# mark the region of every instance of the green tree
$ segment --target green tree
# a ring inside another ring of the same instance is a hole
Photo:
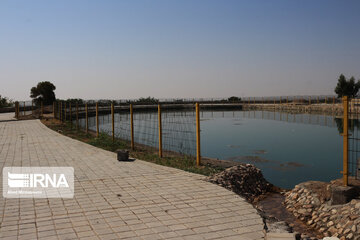
[[[228,102],[240,102],[241,100],[241,98],[240,97],[232,96],[228,98]]]
[[[44,105],[49,105],[51,104],[56,100],[54,91],[56,88],[51,82],[47,81],[43,82],[39,82],[36,87],[32,87],[31,90],[30,97],[33,98],[34,101],[36,105],[40,105],[42,101]]]
[[[6,97],[2,97],[0,94],[0,106],[1,108],[5,107],[9,107],[13,105],[13,102]]]
[[[342,73],[339,77],[337,85],[335,89],[335,93],[337,94],[339,98],[345,96],[352,97],[356,97],[358,92],[360,88],[360,81],[359,79],[356,83],[355,80],[356,79],[352,76],[348,81],[346,78]]]

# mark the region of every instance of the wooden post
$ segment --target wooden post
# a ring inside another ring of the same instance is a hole
[[[41,116],[43,116],[44,109],[43,106],[43,101],[41,101]]]
[[[333,104],[335,104],[335,95],[333,98]]]
[[[26,107],[25,104],[25,100],[23,103],[23,115],[24,117],[26,113],[25,112]]]
[[[98,108],[98,102],[96,102],[96,137],[99,137],[99,123]]]
[[[130,106],[130,117],[131,133],[131,149],[134,150],[134,133],[133,118],[133,107],[131,103]]]
[[[85,120],[86,124],[86,133],[88,133],[88,125],[89,127],[88,120],[88,105],[86,102],[85,106],[86,118]]]
[[[286,98],[286,104],[288,104],[288,95]]]
[[[55,109],[55,100],[53,103],[53,118],[56,118]]]
[[[161,158],[163,156],[162,149],[162,124],[161,111],[161,107],[159,103],[158,106],[158,122],[159,138],[159,157]]]
[[[77,131],[79,129],[79,125],[78,110],[78,102],[76,102],[76,127]]]
[[[319,104],[319,96],[317,96],[317,104]]]
[[[344,111],[343,120],[343,173],[343,182],[344,186],[347,186],[348,184],[348,98],[349,97],[345,96],[343,98],[343,113]]]
[[[112,123],[112,139],[114,143],[115,140],[115,129],[114,114],[114,103],[111,103],[111,107]]]
[[[199,166],[200,166],[201,162],[200,142],[200,110],[199,103],[196,103],[196,147],[197,151],[196,156],[196,165]]]
[[[325,104],[327,104],[327,96],[325,96]]]
[[[33,105],[34,101],[32,99],[32,106],[31,107],[32,115],[34,115],[34,109]]]
[[[309,105],[311,105],[311,97],[309,95]]]

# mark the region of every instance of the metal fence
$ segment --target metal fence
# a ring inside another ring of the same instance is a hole
[[[62,121],[67,121],[74,127],[95,133],[98,137],[102,132],[113,137],[113,139],[118,138],[129,141],[133,150],[136,144],[151,147],[159,150],[159,155],[162,156],[164,152],[181,154],[200,158],[200,143],[197,143],[197,136],[199,132],[196,127],[196,105],[192,104],[178,106],[172,105],[162,109],[161,105],[152,105],[148,106],[127,104],[101,103],[72,103],[64,101],[59,101],[53,104],[54,112],[54,117]],[[182,111],[177,111],[172,108],[178,108]]]
[[[345,179],[349,176],[352,176],[356,179],[360,179],[360,120],[360,99],[355,98],[351,98],[343,97],[344,111],[343,129],[344,143],[344,171],[343,169],[344,179],[344,184],[347,185],[348,179]]]

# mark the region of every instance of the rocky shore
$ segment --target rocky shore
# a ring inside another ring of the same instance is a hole
[[[242,164],[228,168],[221,172],[209,177],[207,181],[217,184],[226,188],[244,197],[250,202],[254,201],[258,197],[274,190],[274,186],[268,182],[266,180],[263,176],[261,170],[251,164]]]
[[[325,236],[337,237],[342,240],[349,239],[360,240],[360,199],[354,199],[347,203],[334,205],[331,198],[331,189],[335,186],[335,181],[330,183],[311,181],[307,182],[296,185],[294,189],[286,193],[285,194],[285,201],[284,203],[288,211],[292,212],[294,216],[306,223],[309,226],[317,230]]]

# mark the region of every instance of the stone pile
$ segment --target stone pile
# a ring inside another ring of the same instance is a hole
[[[249,201],[253,201],[257,197],[266,193],[273,189],[273,185],[266,181],[262,174],[260,170],[253,165],[249,164],[242,164],[240,165],[234,166],[227,169],[208,178],[208,181],[217,184],[226,188],[236,193],[241,196],[245,197]]]
[[[350,239],[360,240],[360,199],[354,199],[345,204],[339,205],[330,205],[331,201],[330,202],[329,194],[325,191],[321,192],[319,189],[325,190],[330,187],[324,183],[312,181],[314,182],[307,182],[299,184],[292,190],[286,193],[285,194],[285,201],[284,203],[287,209],[291,212],[298,218],[303,221],[308,225],[316,229],[325,236],[339,237],[341,240]],[[312,187],[317,184],[322,186],[316,190]]]

